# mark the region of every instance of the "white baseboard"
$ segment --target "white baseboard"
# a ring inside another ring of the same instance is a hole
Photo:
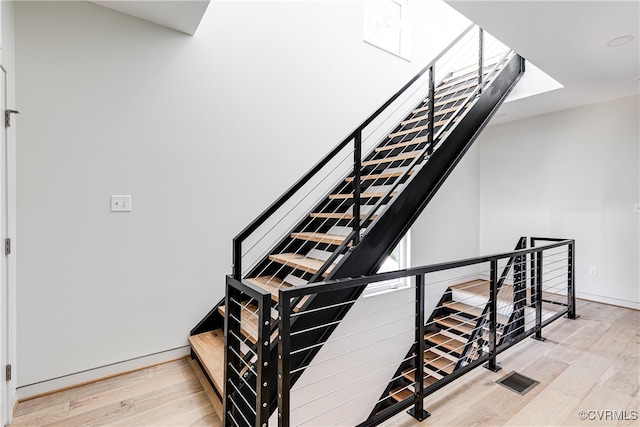
[[[162,363],[182,357],[190,354],[190,346],[185,346],[174,349],[135,358],[92,369],[55,378],[32,384],[23,386],[17,388],[17,398],[19,401],[28,400],[35,397],[82,384],[92,382],[127,372]]]
[[[612,305],[631,309],[640,310],[640,303],[638,302],[620,299],[605,296],[581,292],[576,291],[576,297],[580,299]]]

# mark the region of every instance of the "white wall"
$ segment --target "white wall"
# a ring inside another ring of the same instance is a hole
[[[481,135],[480,248],[483,254],[509,249],[520,235],[569,238],[576,239],[576,289],[578,297],[634,308],[640,308],[640,215],[633,213],[633,206],[640,201],[639,96],[633,96],[490,127]],[[590,266],[598,267],[598,277],[588,275]]]
[[[189,329],[223,296],[224,275],[230,272],[231,238],[287,187],[401,85],[449,41],[443,37],[434,44],[427,36],[424,15],[414,27],[413,62],[406,62],[362,42],[361,2],[215,2],[211,3],[196,35],[191,37],[84,2],[19,2],[16,7],[17,91],[21,111],[18,156],[18,231],[20,236],[18,328],[19,385],[23,386],[150,354],[185,347]],[[110,194],[132,194],[133,212],[113,214],[108,211]],[[452,38],[459,28],[448,26]]]

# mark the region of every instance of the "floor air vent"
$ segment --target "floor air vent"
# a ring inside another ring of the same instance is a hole
[[[495,382],[521,395],[525,394],[535,387],[539,382],[532,379],[514,371]]]

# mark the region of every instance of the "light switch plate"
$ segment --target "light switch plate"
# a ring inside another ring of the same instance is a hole
[[[131,212],[131,195],[111,195],[111,212]]]

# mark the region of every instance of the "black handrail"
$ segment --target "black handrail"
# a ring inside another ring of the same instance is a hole
[[[256,230],[285,203],[308,181],[353,140],[359,135],[361,136],[362,131],[397,99],[455,45],[467,35],[476,25],[472,24],[466,29],[421,70],[410,80],[367,118],[341,142],[337,145],[298,180],[284,193],[237,235],[233,240],[233,271],[235,279],[240,279],[242,275],[241,263],[242,253],[241,246],[243,241]]]
[[[279,425],[287,427],[290,423],[291,359],[291,317],[311,314],[303,311],[293,314],[292,299],[319,293],[330,293],[340,290],[355,288],[378,282],[415,276],[416,296],[415,315],[418,321],[416,339],[419,344],[424,334],[424,302],[425,274],[483,263],[491,263],[490,298],[487,304],[491,305],[490,314],[490,351],[464,366],[457,369],[429,386],[422,384],[419,366],[423,364],[419,358],[415,372],[415,390],[410,396],[372,415],[358,426],[368,426],[377,425],[413,405],[413,410],[408,412],[419,420],[428,414],[424,409],[423,402],[424,398],[485,363],[487,368],[495,371],[501,369],[496,360],[496,356],[529,336],[540,338],[542,329],[566,314],[573,320],[578,316],[568,307],[542,319],[540,291],[537,295],[535,326],[521,332],[508,341],[499,343],[497,339],[497,298],[500,280],[497,274],[499,260],[509,259],[513,260],[530,254],[537,259],[536,286],[540,289],[542,282],[542,264],[540,260],[544,251],[564,246],[569,248],[569,266],[566,271],[569,278],[573,275],[574,251],[575,241],[570,239],[549,239],[552,243],[538,247],[525,248],[508,252],[413,268],[352,278],[335,279],[320,283],[312,283],[278,290],[280,302],[278,320],[280,331],[278,346],[278,395]],[[527,240],[523,237],[519,242],[519,247]],[[575,295],[570,294],[566,298],[575,300]],[[416,351],[419,356],[422,351]],[[548,240],[540,238],[536,240]]]

